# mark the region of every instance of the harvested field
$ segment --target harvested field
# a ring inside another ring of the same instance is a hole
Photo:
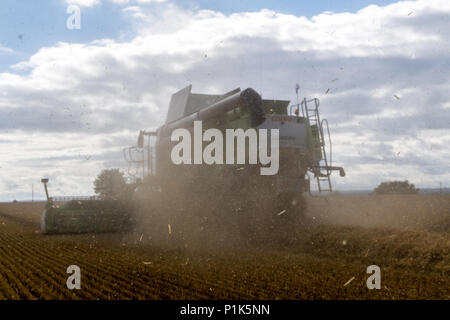
[[[155,243],[150,236],[139,232],[116,234],[100,234],[44,236],[39,233],[39,216],[44,204],[0,204],[0,299],[450,299],[450,197],[446,195],[416,196],[352,196],[323,197],[307,199],[311,223],[300,232],[295,242],[284,244],[225,246],[200,245],[193,243],[172,246]],[[69,265],[78,265],[81,269],[82,289],[70,291],[66,287],[66,270]],[[373,264],[380,266],[382,289],[369,291],[366,286],[366,267]]]
[[[19,202],[15,203],[0,203],[0,215],[6,215],[11,218],[19,222],[36,226],[40,226],[40,221],[41,215],[45,207],[46,202]]]

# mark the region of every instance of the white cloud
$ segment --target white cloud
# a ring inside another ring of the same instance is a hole
[[[0,43],[0,53],[12,53],[15,51],[12,49],[4,46],[3,47]]]
[[[52,47],[42,48],[28,60],[15,65],[15,69],[30,71],[26,74],[0,73],[0,145],[11,152],[0,163],[10,180],[18,180],[26,192],[28,180],[37,180],[45,173],[51,174],[61,193],[71,194],[80,189],[92,194],[91,182],[97,171],[106,166],[124,165],[119,149],[135,143],[135,133],[140,129],[155,127],[163,123],[171,94],[192,82],[196,92],[224,92],[239,86],[256,88],[266,98],[295,99],[294,85],[300,81],[302,95],[321,97],[321,113],[329,118],[333,140],[334,162],[345,166],[348,174],[345,179],[334,179],[340,188],[373,187],[387,177],[404,177],[421,186],[433,186],[437,178],[450,184],[450,174],[448,166],[448,135],[444,134],[450,128],[450,117],[447,112],[450,95],[449,24],[450,2],[436,1],[405,1],[383,7],[370,6],[355,13],[324,13],[310,19],[266,10],[228,15],[208,10],[185,11],[169,3],[148,10],[131,1],[124,13],[135,22],[136,36],[128,42],[103,39],[84,44],[60,43]],[[16,193],[0,185],[0,190],[5,197],[13,197]],[[78,152],[82,155],[96,155],[84,161],[78,161]],[[19,140],[29,141],[20,145]]]
[[[161,3],[166,2],[166,0],[136,0],[137,3]]]
[[[87,7],[91,7],[97,5],[102,1],[100,0],[65,0],[67,4],[71,5],[75,5]]]
[[[108,0],[116,4],[125,4],[132,3],[134,2],[139,4],[154,3],[162,3],[168,1],[166,0]],[[96,5],[100,3],[102,1],[100,0],[65,0],[67,4],[72,4],[82,6],[91,7]]]

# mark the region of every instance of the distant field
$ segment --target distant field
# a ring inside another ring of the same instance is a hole
[[[308,197],[308,214],[313,217],[324,223],[330,224],[347,225],[356,225],[366,227],[379,227],[406,228],[418,230],[439,231],[450,232],[450,194],[438,194],[434,195],[363,195],[341,196],[319,197]]]
[[[14,203],[10,202],[6,203],[6,202],[1,203],[0,201],[0,215],[5,215],[10,217],[13,219],[26,223],[32,224],[36,226],[40,226],[40,218],[45,206],[46,202],[20,202]]]
[[[162,245],[154,242],[151,236],[140,231],[119,234],[46,236],[39,234],[39,219],[44,203],[0,203],[0,299],[7,299],[209,299],[450,299],[450,195],[366,196],[308,197],[309,224],[299,231],[296,241],[286,244],[273,243],[262,246],[247,245],[227,246],[226,242],[216,246],[209,242]],[[66,290],[66,267],[72,264],[79,265],[82,271],[82,289],[75,291]],[[368,290],[366,286],[366,267],[373,264],[380,265],[382,272],[382,290]]]

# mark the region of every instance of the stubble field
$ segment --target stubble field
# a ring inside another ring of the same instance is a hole
[[[0,299],[450,299],[450,195],[380,196],[337,196],[308,198],[308,224],[298,235],[296,240],[288,243],[238,244],[216,246],[210,243],[189,243],[170,245],[170,234],[166,244],[156,243],[151,236],[140,231],[116,234],[55,235],[49,236],[39,234],[39,222],[44,203],[0,203]],[[66,286],[67,275],[66,270],[69,265],[78,265],[81,270],[81,290],[69,290]],[[381,290],[369,290],[365,284],[369,275],[365,272],[369,265],[378,265],[381,269]]]

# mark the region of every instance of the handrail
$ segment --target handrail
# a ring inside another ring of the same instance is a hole
[[[135,160],[132,155],[132,149],[141,154],[144,152],[135,147],[129,147],[122,149],[124,158],[128,165],[127,170],[127,172],[130,176],[135,177],[139,174],[139,169],[141,169],[136,166],[136,168],[132,167],[132,164],[143,164],[143,160]]]
[[[329,166],[332,167],[332,146],[331,137],[330,133],[329,126],[328,122],[326,118],[323,118],[321,122],[321,127],[323,127],[323,123],[325,122],[327,130],[328,137],[329,143],[329,155],[330,161]],[[327,170],[328,172],[329,175],[332,172]]]
[[[100,200],[102,199],[98,196],[94,196],[96,195],[92,196],[56,196],[52,197],[52,200],[55,202],[65,202],[78,200],[82,201],[83,200]]]

